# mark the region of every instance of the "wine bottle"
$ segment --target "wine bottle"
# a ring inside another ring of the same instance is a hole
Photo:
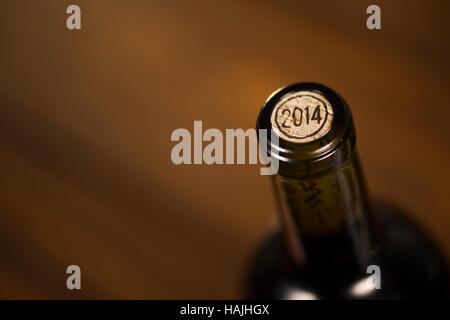
[[[266,152],[279,160],[278,173],[272,177],[279,214],[280,227],[268,236],[257,251],[251,263],[246,286],[246,297],[253,299],[393,299],[431,297],[448,297],[448,269],[438,251],[418,227],[399,210],[387,204],[370,205],[355,146],[356,136],[351,112],[345,100],[328,87],[313,83],[297,83],[278,90],[269,97],[260,112],[257,122],[257,129],[273,130],[279,139],[267,139]]]

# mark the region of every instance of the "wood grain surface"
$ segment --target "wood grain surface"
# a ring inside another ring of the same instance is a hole
[[[179,128],[193,129],[193,120],[203,120],[203,128],[253,128],[260,107],[272,90],[297,81],[313,81],[328,85],[341,94],[351,106],[358,135],[358,149],[373,199],[385,198],[407,210],[412,218],[418,221],[450,259],[450,224],[449,33],[448,20],[450,5],[448,1],[375,1],[381,7],[382,31],[367,30],[365,9],[372,1],[105,1],[18,1],[1,1],[0,38],[0,298],[239,298],[248,257],[275,219],[275,205],[268,178],[260,175],[258,165],[174,165],[170,159],[172,130]],[[65,25],[66,7],[77,3],[82,9],[82,31],[68,31]],[[82,291],[66,290],[66,266],[77,263],[82,269]]]

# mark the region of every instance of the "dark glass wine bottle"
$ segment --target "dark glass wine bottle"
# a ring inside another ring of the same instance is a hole
[[[391,299],[433,297],[448,297],[448,270],[438,252],[418,228],[398,210],[389,205],[381,204],[370,206],[355,146],[356,138],[351,112],[347,104],[336,92],[325,86],[313,83],[297,83],[274,92],[265,103],[258,117],[257,129],[273,130],[279,141],[267,140],[267,152],[279,160],[279,171],[272,179],[280,216],[280,228],[270,235],[259,248],[251,264],[246,286],[246,297],[253,299]]]

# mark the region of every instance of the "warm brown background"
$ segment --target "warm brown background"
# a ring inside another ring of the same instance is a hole
[[[259,175],[259,166],[174,166],[170,159],[172,130],[183,127],[192,131],[194,120],[203,120],[204,128],[253,128],[259,108],[270,93],[279,87],[296,81],[317,81],[331,86],[347,99],[352,109],[358,133],[358,148],[373,197],[387,198],[402,206],[421,224],[450,258],[449,143],[449,1],[151,1],[27,1],[7,0],[0,7],[1,16],[0,91],[0,298],[239,298],[241,282],[249,253],[261,238],[275,213],[269,179]],[[370,31],[365,28],[366,6],[375,3],[382,7],[382,31]],[[82,267],[82,292],[67,291],[65,268],[72,263]],[[67,5],[78,4],[82,10],[82,31],[67,31],[65,24]]]

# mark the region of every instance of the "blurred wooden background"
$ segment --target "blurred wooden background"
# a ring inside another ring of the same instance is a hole
[[[368,31],[365,10],[373,1],[99,1],[4,1],[1,6],[0,98],[0,298],[237,298],[248,257],[274,218],[275,208],[268,177],[259,176],[259,166],[175,166],[170,160],[171,132],[178,127],[193,130],[193,120],[203,120],[203,128],[253,128],[258,111],[267,96],[278,87],[298,81],[314,81],[326,84],[344,96],[352,108],[358,133],[358,148],[373,198],[386,198],[408,210],[450,258],[450,203],[448,194],[450,177],[449,80],[449,1],[375,1],[382,9],[382,31]],[[66,266],[77,263],[82,269],[82,291],[74,292],[66,290]],[[69,4],[78,4],[82,11],[82,31],[66,30],[66,9]]]

